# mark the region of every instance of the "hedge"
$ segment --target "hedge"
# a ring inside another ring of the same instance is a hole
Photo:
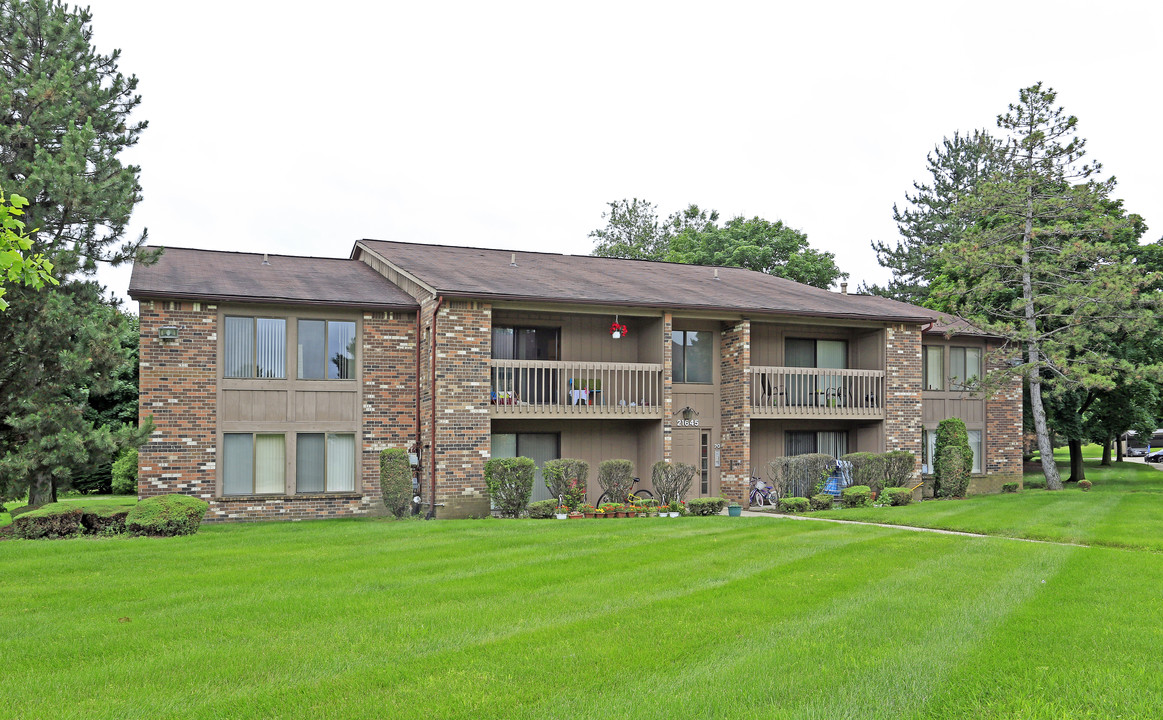
[[[531,495],[536,466],[532,459],[524,457],[514,458],[494,458],[487,461],[484,468],[485,480],[493,504],[503,517],[517,518],[526,509]]]
[[[843,507],[848,508],[863,507],[871,505],[871,489],[867,486],[855,485],[842,489],[841,494],[841,503]]]
[[[599,465],[598,482],[604,492],[608,494],[611,502],[626,503],[633,484],[634,465],[630,460],[620,459],[605,460]]]
[[[693,465],[681,462],[669,463],[665,461],[660,461],[655,463],[652,469],[652,485],[661,502],[669,504],[673,500],[682,501],[690,490],[696,469]]]
[[[191,535],[197,531],[209,506],[205,501],[187,495],[171,494],[147,498],[141,501],[129,511],[125,521],[126,531],[139,535],[166,536]]]
[[[567,507],[575,510],[582,505],[585,499],[589,465],[586,461],[578,459],[563,458],[548,461],[543,464],[542,471],[544,484],[554,499],[563,498]]]
[[[1017,493],[1019,490],[1019,483],[1015,482],[1007,482],[1002,485],[1002,493]]]
[[[413,493],[411,466],[409,456],[406,450],[399,448],[386,448],[380,454],[380,484],[383,501],[388,511],[398,518],[406,517],[411,513]]]
[[[702,516],[708,516],[721,514],[727,503],[726,498],[716,497],[707,497],[705,498],[694,498],[686,502],[688,511],[691,515]]]
[[[883,494],[884,498],[888,500],[889,504],[893,506],[902,506],[910,504],[913,498],[912,490],[904,487],[891,487],[884,489]]]
[[[802,497],[789,497],[787,498],[781,498],[778,502],[778,508],[780,512],[791,513],[804,512],[810,509],[810,502],[808,498]]]
[[[936,494],[940,497],[964,497],[972,470],[972,452],[968,442],[968,434],[964,422],[958,418],[949,418],[939,423],[936,433],[934,460]]]
[[[557,504],[557,500],[549,499],[538,501],[533,502],[528,505],[528,517],[534,519],[546,519],[554,517]]]
[[[24,513],[15,518],[12,524],[14,535],[19,538],[31,539],[73,537],[81,534],[83,510],[80,506],[70,503],[51,503]]]
[[[833,508],[834,502],[834,497],[829,494],[818,494],[810,497],[810,506],[812,511],[823,510],[829,510]]]
[[[137,448],[125,448],[117,457],[112,466],[112,472],[111,489],[113,494],[119,494],[128,495],[137,493],[137,475],[139,455]]]

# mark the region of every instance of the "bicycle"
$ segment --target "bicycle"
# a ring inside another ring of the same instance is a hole
[[[631,489],[628,495],[627,501],[632,502],[635,500],[654,500],[653,492],[643,489],[634,493],[633,486],[641,482],[641,478],[635,477],[632,482]],[[598,498],[597,506],[613,501],[607,491]]]
[[[761,506],[765,504],[773,506],[777,504],[774,494],[774,487],[765,483],[760,477],[751,477],[749,501],[750,506]]]

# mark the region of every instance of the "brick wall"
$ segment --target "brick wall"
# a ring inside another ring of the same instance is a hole
[[[436,502],[445,506],[437,509],[437,516],[449,518],[489,515],[490,509],[489,495],[485,486],[483,468],[490,454],[490,375],[492,312],[490,304],[472,301],[446,300],[439,311],[435,333],[436,353],[436,393],[435,450],[430,461],[436,464]],[[422,385],[431,385],[431,356],[423,358]],[[425,304],[430,327],[433,301]],[[432,423],[430,416],[424,423],[429,430]],[[430,483],[431,477],[426,473],[424,481]],[[430,415],[430,405],[424,411]]]
[[[985,450],[987,479],[975,479],[976,486],[971,485],[970,492],[998,492],[1004,482],[1021,482],[1022,477],[1023,423],[1022,378],[1011,374],[1005,381],[986,401],[985,414]],[[986,372],[992,373],[1005,368],[1005,361],[995,346],[987,349]]]
[[[416,314],[387,312],[364,312],[362,324],[362,430],[363,436],[362,469],[363,487],[366,495],[380,497],[379,476],[379,453],[388,447],[409,448],[416,436]]]
[[[750,377],[750,321],[745,319],[737,323],[723,327],[720,356],[720,384],[721,400],[720,415],[722,424],[721,443],[720,493],[723,497],[745,504],[748,498],[748,488],[750,480],[750,395],[748,386]]]
[[[885,332],[886,370],[886,397],[885,442],[887,451],[902,450],[912,452],[916,457],[915,471],[919,473],[922,454],[922,417],[921,394],[922,382],[921,329],[919,325],[898,324],[889,326]]]
[[[358,493],[223,497],[217,494],[217,306],[191,302],[141,301],[139,418],[152,416],[156,428],[139,453],[139,498],[174,493],[193,495],[211,503],[205,522],[274,519],[305,519],[382,513],[379,486],[378,453],[385,447],[406,447],[415,435],[415,314],[365,313],[363,320],[363,444]],[[159,340],[158,327],[170,325],[178,327],[178,340]],[[286,452],[294,452],[294,432],[304,428],[288,430]]]
[[[138,498],[177,493],[191,495],[208,500],[214,495],[216,462],[216,390],[217,307],[213,305],[148,300],[140,302],[139,419],[144,422],[151,415],[156,428],[139,451]],[[178,339],[162,341],[158,336],[158,327],[175,325],[179,333]]]

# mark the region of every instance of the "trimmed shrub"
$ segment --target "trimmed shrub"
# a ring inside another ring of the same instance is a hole
[[[871,505],[871,489],[867,486],[855,485],[847,488],[843,488],[841,492],[841,503],[843,507],[848,508],[865,507]]]
[[[912,492],[909,488],[901,487],[890,487],[883,490],[883,496],[891,506],[901,506],[911,504],[913,496]]]
[[[524,457],[514,458],[493,458],[485,463],[484,471],[486,484],[493,504],[503,517],[517,518],[526,509],[531,496],[536,467],[532,459]]]
[[[887,452],[882,455],[885,461],[885,472],[884,487],[910,487],[915,484],[916,462],[916,457],[912,452],[898,450]]]
[[[178,494],[172,494],[147,498],[141,501],[129,511],[125,521],[126,531],[139,535],[166,536],[191,535],[196,532],[208,508],[208,503],[197,498]]]
[[[127,448],[121,451],[112,465],[112,480],[111,485],[113,494],[121,494],[126,495],[137,494],[138,448]]]
[[[884,487],[887,469],[887,462],[884,454],[858,452],[845,455],[839,459],[851,463],[850,476],[853,485],[864,485],[869,487],[874,491],[878,492]]]
[[[129,512],[128,508],[84,508],[81,521],[83,533],[93,535],[112,535],[123,534],[126,530],[126,519]]]
[[[664,461],[660,461],[655,463],[652,469],[652,482],[655,493],[665,505],[674,500],[682,501],[690,489],[697,469],[692,465],[680,462],[669,463]]]
[[[1044,477],[1035,477],[1037,478],[1024,479],[1023,484],[1026,489],[1046,489],[1046,481]]]
[[[823,510],[828,510],[832,509],[834,502],[834,497],[829,494],[818,494],[810,497],[810,509],[814,511]]]
[[[1017,493],[1019,489],[1019,483],[1015,482],[1007,482],[1002,485],[1002,493]]]
[[[827,479],[836,468],[836,459],[827,454],[807,454],[778,458],[768,463],[767,468],[777,499],[790,496],[806,497],[819,491]]]
[[[720,514],[726,506],[727,502],[726,498],[714,497],[709,497],[705,498],[693,498],[687,502],[687,509],[691,515],[702,516],[708,516]]]
[[[1083,479],[1083,480],[1078,481],[1078,486],[1082,491],[1086,492],[1090,490],[1092,486],[1091,481]]]
[[[410,515],[412,507],[412,476],[408,453],[402,448],[386,448],[380,454],[380,484],[383,501],[388,511],[399,519]]]
[[[939,497],[948,498],[960,498],[965,496],[969,481],[969,474],[966,470],[963,451],[959,446],[949,445],[942,449],[937,456],[936,475],[938,479],[937,483],[937,493]]]
[[[790,513],[805,512],[809,510],[810,506],[810,502],[808,498],[802,497],[789,497],[778,500],[778,507],[780,512]]]
[[[938,497],[964,497],[972,467],[972,452],[968,443],[968,436],[964,421],[958,418],[949,418],[940,422],[936,432],[934,465],[935,473],[935,491]],[[956,459],[952,459],[955,451]]]
[[[555,499],[563,498],[566,506],[576,510],[584,503],[586,494],[586,486],[589,470],[589,465],[585,460],[564,458],[547,461],[542,468],[543,480],[546,487]]]
[[[598,482],[603,491],[608,494],[611,502],[620,503],[626,503],[633,484],[634,465],[630,460],[620,459],[605,460],[599,465]]]
[[[548,519],[554,517],[557,505],[557,501],[552,499],[531,502],[528,506],[528,517],[534,519]]]
[[[49,503],[37,509],[26,512],[15,518],[12,524],[14,535],[19,538],[31,539],[73,537],[80,534],[83,512],[80,506],[72,503]]]

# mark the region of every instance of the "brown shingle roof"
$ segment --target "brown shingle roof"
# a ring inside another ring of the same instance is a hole
[[[185,298],[224,302],[259,302],[283,304],[304,304],[383,309],[415,310],[419,307],[415,300],[363,262],[344,258],[325,258],[277,255],[268,255],[269,265],[263,265],[263,254],[201,250],[184,248],[166,248],[158,262],[152,265],[134,264],[128,294],[134,298]]]
[[[358,256],[361,246],[380,256],[442,294],[455,297],[640,306],[698,310],[721,310],[760,314],[779,314],[905,322],[930,322],[937,314],[933,312],[882,297],[840,294],[742,268],[718,268],[719,280],[714,279],[714,268],[684,264],[516,251],[516,267],[509,266],[513,251],[368,240],[359,241],[352,255]]]

